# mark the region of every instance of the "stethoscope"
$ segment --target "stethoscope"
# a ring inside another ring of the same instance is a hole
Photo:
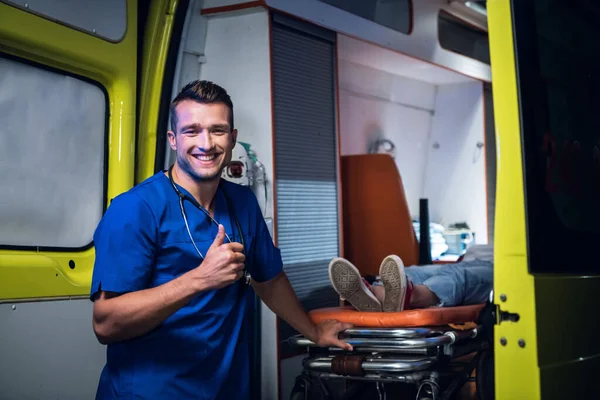
[[[210,221],[218,226],[219,224],[202,205],[201,205],[193,198],[181,192],[178,188],[173,179],[172,173],[173,165],[168,170],[168,177],[173,188],[179,199],[179,204],[181,212],[189,237],[194,248],[203,261],[205,257],[198,248],[192,236],[184,206],[184,200],[188,200],[190,202],[203,212],[208,217]],[[243,233],[240,223],[237,217],[231,200],[223,188],[220,187],[227,203],[228,211],[230,218],[234,221],[245,254],[248,256],[246,249]],[[251,278],[250,273],[246,271],[244,266],[243,274],[246,284],[250,286]],[[233,242],[226,231],[225,236],[230,243]]]

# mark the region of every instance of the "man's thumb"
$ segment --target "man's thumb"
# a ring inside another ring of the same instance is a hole
[[[223,225],[219,224],[218,228],[218,232],[216,237],[211,246],[212,247],[217,247],[223,244],[225,235],[225,230]]]

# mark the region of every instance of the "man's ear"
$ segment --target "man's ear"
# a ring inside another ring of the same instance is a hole
[[[238,133],[237,129],[233,129],[231,133],[233,142],[233,144],[232,148],[235,147],[236,143],[237,143],[237,139]]]
[[[176,151],[176,135],[173,131],[169,130],[167,133],[169,143],[172,150]]]

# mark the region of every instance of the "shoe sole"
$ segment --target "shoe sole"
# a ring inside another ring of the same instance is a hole
[[[407,283],[403,262],[398,256],[387,256],[382,262],[380,269],[380,278],[385,289],[385,295],[383,305],[383,312],[398,312],[403,311],[406,293]]]
[[[362,278],[358,269],[345,259],[335,258],[330,262],[329,269],[329,273],[330,279],[334,288],[338,294],[360,311],[369,311],[382,312],[382,305],[363,283]]]

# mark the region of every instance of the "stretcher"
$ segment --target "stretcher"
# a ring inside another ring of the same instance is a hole
[[[339,337],[353,345],[353,351],[349,352],[338,348],[321,348],[299,334],[289,339],[291,345],[308,350],[303,362],[303,372],[298,376],[291,400],[308,399],[396,399],[445,400],[454,399],[465,384],[471,380],[476,380],[477,394],[481,400],[493,399],[493,363],[490,336],[486,329],[492,329],[494,315],[488,315],[493,308],[491,304],[444,308],[433,308],[392,313],[374,312],[359,312],[350,307],[324,308],[308,313],[315,323],[333,319],[353,324],[353,328],[344,331]],[[477,368],[476,378],[471,377]]]
[[[493,351],[493,326],[496,320],[495,307],[491,301],[485,304],[455,307],[410,310],[394,313],[372,312],[359,312],[350,307],[338,307],[313,310],[308,314],[315,323],[333,319],[354,325],[340,336],[355,347],[351,353],[335,348],[319,348],[302,336],[294,336],[288,340],[291,345],[307,351],[303,361],[303,371],[297,378],[291,400],[350,399],[389,399],[449,400],[455,398],[467,381],[476,380],[476,393],[461,399],[491,400],[494,394]],[[375,154],[341,156],[341,163],[344,257],[356,266],[363,277],[378,276],[381,261],[390,254],[398,255],[407,266],[431,264],[431,256],[428,231],[429,221],[426,198],[421,200],[420,207],[421,241],[417,240],[399,172],[393,159],[387,155]]]

